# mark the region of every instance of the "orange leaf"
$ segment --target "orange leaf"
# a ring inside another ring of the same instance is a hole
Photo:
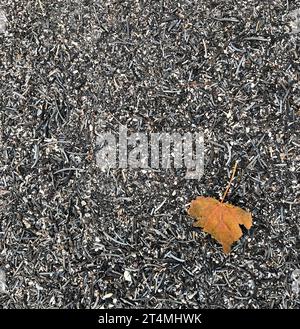
[[[240,208],[227,203],[223,203],[211,197],[197,197],[196,200],[193,200],[189,209],[188,214],[196,219],[193,226],[203,228],[204,232],[211,234],[216,240],[222,244],[225,253],[229,253],[231,249],[231,245],[242,236],[242,231],[239,225],[244,225],[248,230],[252,225],[252,214]]]

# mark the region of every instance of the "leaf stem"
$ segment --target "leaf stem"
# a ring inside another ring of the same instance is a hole
[[[230,187],[235,175],[237,168],[238,163],[236,160],[235,163],[233,167],[231,177],[226,189],[223,195],[221,202],[222,204],[224,201],[224,200],[226,197],[229,191]]]

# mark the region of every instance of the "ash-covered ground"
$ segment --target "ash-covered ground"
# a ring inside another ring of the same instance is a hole
[[[300,103],[299,38],[297,22],[291,23],[291,12],[300,7],[300,1],[141,1],[1,0],[0,7],[7,20],[4,31],[0,33],[0,256],[1,279],[0,308],[299,308],[299,297],[293,285],[292,272],[299,268],[299,200],[297,174],[299,170],[299,113]],[[126,125],[131,132],[186,132],[202,129],[205,135],[205,171],[201,180],[186,180],[182,170],[151,170],[115,169],[105,172],[101,171],[94,160],[97,152],[96,137],[102,131],[117,132],[120,124]],[[228,256],[224,254],[219,244],[205,233],[191,229],[192,219],[185,213],[189,202],[199,195],[220,197],[225,190],[235,160],[240,164],[227,201],[252,212],[254,220],[253,227],[236,243]]]

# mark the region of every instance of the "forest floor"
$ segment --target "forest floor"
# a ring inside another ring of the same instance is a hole
[[[300,106],[299,37],[296,22],[291,23],[291,12],[300,7],[298,1],[207,1],[138,1],[1,0],[0,8],[7,19],[5,31],[0,32],[0,286],[0,308],[300,308],[299,295],[292,288],[294,270],[299,269],[299,163],[299,110]],[[97,135],[105,130],[117,133],[120,125],[127,126],[130,132],[180,132],[203,131],[205,142],[205,170],[201,180],[185,179],[184,170],[122,169],[100,170],[96,163]],[[219,243],[203,232],[192,229],[192,219],[187,214],[188,203],[199,195],[220,198],[227,184],[235,160],[239,167],[226,201],[252,212],[253,225],[234,246],[229,256],[224,254]]]

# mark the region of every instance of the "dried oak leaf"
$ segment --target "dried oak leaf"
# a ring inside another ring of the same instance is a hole
[[[211,197],[198,197],[192,201],[189,209],[188,214],[196,219],[192,226],[203,228],[204,232],[211,234],[216,240],[222,244],[225,253],[229,253],[231,249],[231,245],[242,236],[242,231],[239,225],[244,225],[248,230],[252,225],[252,214],[236,206],[227,203],[223,203]]]

